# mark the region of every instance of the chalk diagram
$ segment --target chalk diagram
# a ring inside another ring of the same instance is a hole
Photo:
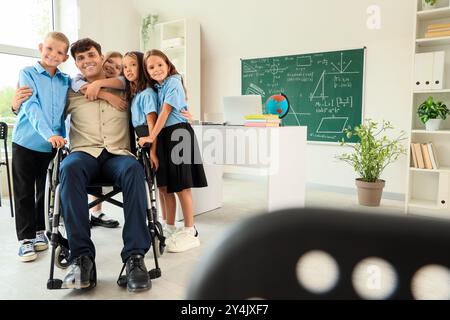
[[[246,64],[244,64],[243,67],[243,72],[246,73],[255,73],[257,72],[256,68],[253,67],[253,66]]]
[[[266,95],[264,90],[255,84],[254,83],[250,83],[245,92],[246,95],[261,95],[261,97],[264,97]]]
[[[323,117],[316,131],[316,133],[342,133],[344,130],[348,121],[348,117]]]
[[[340,62],[336,64],[332,62],[330,64],[333,70],[330,72],[323,71],[314,90],[310,95],[309,99],[311,103],[315,99],[322,99],[322,101],[328,98],[325,87],[326,76],[340,74],[338,75],[351,74],[358,74],[361,72],[355,71],[347,71],[352,63],[352,60],[346,61],[344,59],[344,53],[340,53]],[[348,117],[323,117],[316,131],[318,133],[341,133],[343,132],[348,121]],[[350,103],[350,107],[353,107],[353,101],[352,100],[346,103]],[[337,101],[338,104],[342,103],[342,101]]]

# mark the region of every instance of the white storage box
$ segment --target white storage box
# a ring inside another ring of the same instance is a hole
[[[176,37],[178,38],[167,39],[162,41],[161,46],[161,47],[165,49],[169,48],[180,47],[184,46],[184,38],[180,37]]]

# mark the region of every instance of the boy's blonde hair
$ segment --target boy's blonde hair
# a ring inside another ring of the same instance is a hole
[[[67,54],[70,44],[69,40],[66,35],[65,35],[61,32],[54,31],[47,33],[47,34],[44,39],[45,42],[50,37],[53,39],[64,43],[65,45],[66,43],[66,52]]]

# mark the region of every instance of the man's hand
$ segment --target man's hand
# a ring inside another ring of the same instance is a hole
[[[27,86],[22,86],[24,87],[17,88],[12,100],[12,108],[16,113],[19,111],[21,104],[25,101],[31,96],[33,92],[32,89]]]
[[[192,124],[193,120],[193,117],[191,113],[187,110],[182,110],[181,113],[183,117],[187,119],[190,124]]]
[[[151,136],[146,136],[148,137],[143,137],[139,138],[138,143],[140,147],[144,147],[146,143],[147,145],[147,143],[152,145],[153,141],[150,137]]]
[[[101,88],[102,87],[95,82],[88,84],[85,91],[85,96],[87,100],[93,101],[97,99]]]
[[[156,171],[158,169],[159,165],[159,161],[155,151],[152,148],[152,151],[150,153],[150,160],[151,168]]]
[[[127,110],[128,108],[128,104],[126,100],[118,96],[108,92],[104,92],[102,91],[104,94],[104,100],[105,100],[111,104],[111,105],[119,111],[123,112]],[[102,98],[103,100],[103,97],[99,97]]]
[[[53,148],[60,148],[64,147],[67,142],[64,138],[60,136],[54,135],[55,136],[51,136],[48,140],[52,145]]]

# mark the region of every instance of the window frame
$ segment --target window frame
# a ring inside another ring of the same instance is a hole
[[[21,56],[34,58],[38,58],[40,57],[39,52],[37,49],[33,49],[24,47],[7,45],[7,44],[0,43],[0,53],[4,54],[8,54],[17,56]],[[56,4],[55,1],[57,0],[51,0],[51,30],[49,31],[54,31],[56,22],[55,19],[55,13],[56,7],[55,9]]]
[[[39,50],[25,47],[15,46],[0,43],[0,54],[5,54],[14,56],[18,56],[32,58],[40,58]],[[49,30],[54,32],[56,23],[55,19],[56,7],[56,0],[51,0],[51,30]],[[15,123],[7,123],[9,133],[14,127]],[[0,157],[4,157],[3,144],[0,149],[1,153]],[[9,142],[8,150],[10,147],[11,141],[7,141]],[[11,158],[11,152],[10,155]]]

